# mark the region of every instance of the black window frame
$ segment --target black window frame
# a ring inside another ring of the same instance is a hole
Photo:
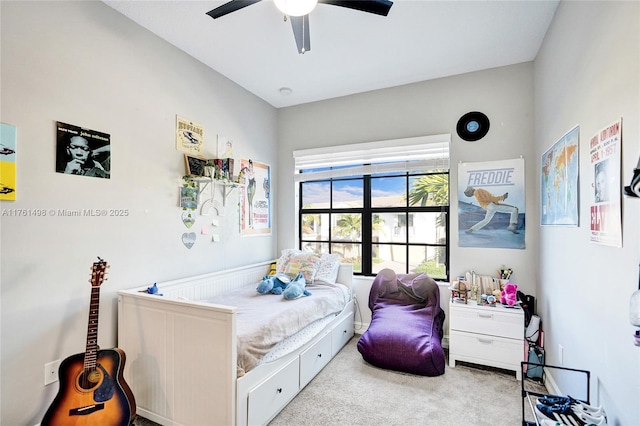
[[[328,239],[321,239],[307,240],[303,239],[303,214],[329,214],[329,227],[331,227],[331,214],[361,214],[361,243],[356,242],[352,244],[361,244],[361,271],[353,274],[364,276],[374,276],[372,260],[373,245],[379,243],[373,242],[372,227],[372,216],[377,213],[394,213],[399,215],[404,214],[408,223],[408,214],[413,213],[444,213],[446,217],[445,222],[445,244],[433,243],[411,243],[408,234],[410,227],[405,227],[407,233],[405,242],[385,242],[381,244],[405,246],[406,250],[406,258],[409,259],[409,251],[411,247],[445,247],[445,277],[433,277],[434,279],[449,281],[450,273],[450,170],[437,170],[436,171],[414,172],[397,172],[372,175],[368,174],[339,177],[303,180],[298,183],[299,198],[298,213],[298,245],[301,250],[305,243],[318,244],[327,244],[331,253],[332,243],[338,241],[332,238],[333,230],[329,228]],[[409,206],[410,178],[426,175],[446,175],[448,184],[447,204],[434,206]],[[371,207],[371,179],[386,177],[403,177],[407,180],[406,191],[406,205],[402,207]],[[363,207],[353,208],[333,208],[333,181],[363,180]],[[303,185],[309,183],[323,183],[328,181],[330,190],[328,208],[304,208]],[[408,273],[409,265],[407,261],[404,273]]]

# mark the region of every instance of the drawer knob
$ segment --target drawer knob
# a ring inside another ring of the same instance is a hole
[[[344,330],[343,333],[346,334],[347,332],[347,330]]]
[[[282,393],[282,388],[278,388],[277,391],[277,393]]]
[[[318,358],[321,358],[322,356],[321,352],[320,354],[317,355]]]

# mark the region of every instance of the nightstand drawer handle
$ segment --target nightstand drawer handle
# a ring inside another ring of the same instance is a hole
[[[493,315],[491,314],[479,314],[477,315],[481,318],[485,318],[489,319],[493,318]]]
[[[478,341],[481,343],[488,344],[492,344],[493,342],[493,341],[488,339],[484,339],[478,338]]]

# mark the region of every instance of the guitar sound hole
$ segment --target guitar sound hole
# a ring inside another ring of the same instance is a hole
[[[78,383],[79,387],[84,390],[89,390],[95,388],[100,382],[102,378],[101,372],[97,368],[89,371],[85,371],[79,376]]]

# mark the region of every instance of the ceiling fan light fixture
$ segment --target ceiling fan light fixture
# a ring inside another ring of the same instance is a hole
[[[274,0],[274,3],[279,10],[286,15],[291,16],[301,16],[306,15],[312,11],[315,7],[318,1],[319,0]]]

